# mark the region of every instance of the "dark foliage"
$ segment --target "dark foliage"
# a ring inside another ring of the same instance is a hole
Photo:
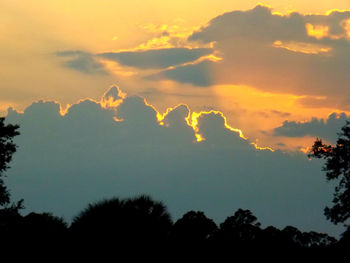
[[[22,223],[23,231],[28,235],[36,235],[37,238],[48,238],[55,235],[60,235],[67,230],[67,223],[62,218],[54,216],[50,213],[36,213],[32,212],[24,217],[23,216]]]
[[[128,247],[157,246],[165,243],[172,226],[171,218],[165,206],[160,202],[154,201],[149,197],[144,195],[136,198],[122,200],[117,198],[106,200],[90,205],[75,218],[70,228],[73,237],[81,242],[99,245],[106,245]]]
[[[191,211],[185,214],[173,224],[165,206],[147,196],[142,196],[130,199],[123,199],[115,198],[103,201],[90,205],[75,218],[69,229],[63,219],[48,213],[31,213],[22,217],[15,206],[0,210],[0,231],[5,247],[18,248],[26,247],[33,249],[40,247],[52,252],[71,253],[76,256],[89,259],[89,255],[127,256],[131,259],[141,258],[143,259],[158,260],[171,255],[173,260],[182,260],[184,255],[189,255],[194,259],[205,259],[212,256],[242,255],[248,258],[253,258],[264,253],[274,253],[274,251],[293,251],[293,255],[299,255],[306,251],[312,255],[321,251],[327,251],[331,253],[335,249],[348,248],[350,231],[347,231],[339,242],[326,234],[311,232],[302,232],[293,226],[287,226],[282,231],[272,226],[263,229],[255,216],[248,210],[238,209],[233,216],[229,216],[218,228],[212,219],[206,217],[204,213],[199,211]]]
[[[241,247],[252,246],[256,246],[261,231],[260,224],[255,216],[248,210],[238,209],[233,216],[227,217],[225,221],[220,224],[220,229],[217,235],[216,239],[221,243],[226,246],[233,246],[237,248]]]
[[[5,176],[4,172],[9,168],[9,163],[12,159],[13,154],[16,150],[16,146],[14,142],[13,143],[13,138],[19,134],[18,130],[19,126],[17,125],[5,124],[5,118],[0,118],[0,206],[8,205],[10,202],[10,195],[6,186],[4,183],[3,178]]]
[[[333,206],[324,208],[326,217],[334,223],[345,223],[350,217],[350,122],[347,122],[345,126],[343,127],[335,146],[324,144],[322,140],[318,138],[316,140],[309,155],[310,157],[321,158],[327,160],[323,168],[326,173],[327,180],[334,180],[339,183],[335,189],[333,200]]]
[[[31,213],[25,216],[20,215],[18,207],[11,207],[0,210],[0,236],[1,234],[0,244],[2,249],[9,252],[15,249],[25,249],[34,252],[39,248],[42,250],[50,251],[57,251],[63,243],[67,243],[67,224],[63,219],[48,213]],[[38,253],[38,255],[42,255],[42,253]]]
[[[171,240],[176,244],[181,244],[186,246],[190,245],[194,246],[195,245],[202,245],[211,238],[213,234],[217,231],[217,227],[213,220],[210,219],[205,216],[204,212],[198,211],[188,211],[181,219],[177,220],[173,227],[171,234]]]

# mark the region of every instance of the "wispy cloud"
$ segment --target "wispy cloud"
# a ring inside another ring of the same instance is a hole
[[[87,52],[77,50],[71,51],[73,50],[69,50],[65,51],[62,51],[56,52],[56,56],[64,58],[63,66],[86,74],[107,74],[107,72],[102,64],[96,59],[94,55]]]
[[[346,121],[350,121],[350,118],[344,113],[331,113],[327,119],[323,119],[313,118],[312,120],[303,122],[285,121],[281,126],[274,129],[274,134],[278,136],[297,137],[312,136],[322,138],[333,143],[335,143],[338,136],[337,135],[340,131],[343,126],[345,125]]]
[[[147,50],[135,51],[113,52],[97,54],[99,57],[110,60],[114,60],[123,65],[133,67],[144,69],[155,68],[157,69],[162,68],[167,68],[173,66],[180,65],[189,62],[194,61],[203,56],[211,54],[214,50],[207,48],[199,48],[195,49],[181,48],[168,48],[164,49]]]

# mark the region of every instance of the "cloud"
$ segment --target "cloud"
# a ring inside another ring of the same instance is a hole
[[[203,27],[199,30],[193,33],[188,39],[192,41],[198,41],[208,43],[214,41],[222,41],[235,38],[252,39],[269,43],[276,40],[287,41],[309,41],[313,43],[331,43],[332,38],[346,38],[347,30],[345,27],[346,20],[350,18],[350,11],[334,11],[326,15],[305,15],[295,12],[284,15],[278,14],[274,14],[272,9],[263,5],[259,5],[252,9],[247,11],[235,11],[226,13],[211,20],[208,26]],[[327,28],[327,30],[318,30],[318,32],[324,32],[318,34],[316,33],[318,28]]]
[[[166,70],[156,73],[152,75],[146,76],[146,79],[153,80],[164,80],[168,79],[176,81],[182,83],[191,84],[197,86],[204,87],[208,87],[214,83],[212,76],[213,74],[212,70],[214,62],[206,60],[198,63],[182,66],[176,67],[172,69]]]
[[[341,96],[350,97],[350,92],[347,88],[350,79],[350,75],[346,72],[349,66],[350,42],[348,26],[350,19],[350,11],[334,11],[326,15],[304,15],[296,12],[284,15],[274,13],[270,8],[260,5],[251,10],[228,12],[213,19],[205,26],[196,31],[188,38],[189,42],[201,45],[213,44],[213,48],[223,59],[218,63],[212,63],[209,69],[201,64],[191,65],[170,69],[160,74],[162,78],[167,78],[180,82],[192,83],[199,86],[206,86],[218,84],[237,85],[246,85],[255,87],[265,91],[283,93],[320,96]],[[194,72],[198,76],[206,76],[210,71],[210,81],[199,82],[201,77],[190,79],[188,71]],[[347,100],[344,100],[341,106],[345,106]]]
[[[66,57],[65,66],[88,74],[103,72],[109,67],[109,72],[123,72],[123,76],[134,77],[136,81],[151,80],[171,80],[183,84],[189,84],[200,87],[210,87],[214,85],[239,85],[257,88],[264,91],[287,94],[300,95],[307,97],[324,97],[332,102],[331,108],[340,108],[345,111],[349,104],[350,92],[346,85],[350,82],[350,76],[347,72],[350,59],[350,11],[332,11],[325,15],[303,14],[295,12],[282,15],[273,12],[271,8],[261,5],[250,10],[228,12],[214,18],[208,24],[193,32],[186,39],[187,33],[182,38],[181,44],[172,45],[167,41],[165,46],[157,46],[157,49],[150,49],[148,45],[132,51],[107,52],[95,54],[79,51],[70,51],[58,52],[57,56]],[[153,26],[158,37],[168,37],[165,31],[172,35],[174,32],[167,31],[163,25],[158,28]],[[314,107],[314,102],[307,99],[302,101],[305,107]],[[210,60],[208,56],[218,56],[221,60]],[[129,67],[126,72],[119,67]],[[117,70],[112,67],[118,64]]]
[[[235,38],[249,39],[253,39],[266,42],[270,42],[273,39],[291,40],[297,38],[305,38],[305,26],[301,15],[296,13],[288,17],[284,17],[279,15],[273,15],[270,8],[258,4],[254,9],[246,11],[235,11],[226,13],[211,20],[208,26],[202,28],[198,31],[194,32],[189,38],[190,41],[198,41],[207,43],[215,41],[222,41]]]
[[[187,106],[182,105],[169,109],[165,114],[161,114],[141,97],[125,97],[117,107],[105,107],[99,101],[83,100],[70,107],[65,115],[59,115],[59,104],[51,102],[41,102],[32,104],[22,114],[10,109],[7,118],[8,122],[20,124],[21,135],[15,139],[19,147],[6,180],[14,199],[24,198],[26,208],[31,211],[48,211],[64,216],[69,220],[90,202],[114,196],[125,197],[143,193],[151,194],[155,199],[163,200],[168,206],[175,219],[190,210],[202,210],[218,222],[222,222],[224,218],[240,207],[252,210],[264,224],[277,226],[294,225],[303,229],[338,233],[342,231],[328,223],[323,216],[323,208],[330,202],[333,189],[320,174],[321,163],[316,160],[311,162],[301,153],[290,155],[278,151],[258,150],[249,141],[240,137],[239,133],[229,129],[222,114],[212,112],[198,115],[198,131],[206,140],[197,143],[194,130],[191,126],[195,121]],[[115,89],[110,92],[117,94]]]
[[[111,108],[119,106],[125,98],[126,97],[126,93],[122,92],[118,86],[113,85],[105,92],[101,98],[101,99],[100,103],[102,107],[107,108]]]
[[[77,50],[75,51],[68,50],[66,51],[62,51],[56,52],[56,56],[66,58],[66,61],[63,62],[63,65],[68,68],[74,70],[87,74],[107,74],[107,72],[102,64],[96,60],[96,58],[91,54],[87,52]]]
[[[116,61],[122,65],[127,66],[134,67],[142,69],[156,69],[167,68],[171,66],[180,65],[185,63],[194,61],[198,59],[203,56],[211,54],[213,50],[209,48],[196,48],[192,49],[184,48],[165,48],[161,49],[149,50],[135,51],[111,52],[98,54],[99,57],[109,60]]]
[[[314,118],[310,121],[306,122],[302,122],[288,121],[283,122],[283,125],[274,129],[274,134],[278,136],[297,137],[312,136],[322,138],[333,143],[335,143],[337,139],[337,133],[339,133],[342,127],[345,125],[346,121],[350,121],[350,118],[344,113],[336,114],[338,113],[331,113],[326,120],[322,119]]]

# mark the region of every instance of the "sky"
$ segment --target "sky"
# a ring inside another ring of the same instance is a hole
[[[3,0],[0,4],[1,15],[0,58],[0,115],[6,115],[9,106],[22,111],[34,101],[50,100],[59,102],[63,108],[84,98],[98,99],[102,93],[115,83],[128,95],[138,95],[144,97],[162,113],[168,108],[184,103],[196,112],[214,109],[223,112],[231,126],[241,129],[246,136],[262,145],[287,150],[306,149],[313,139],[313,133],[302,137],[276,136],[274,129],[282,126],[285,121],[308,122],[315,118],[326,121],[331,113],[348,114],[347,69],[350,25],[349,18],[350,1],[341,0],[331,1],[267,1],[260,3],[253,1],[215,1],[203,0],[177,1],[171,4],[157,0],[147,1],[133,0],[129,1],[95,0],[79,1],[47,1],[35,0],[27,1]]]
[[[257,163],[252,176],[267,175],[269,170],[261,167],[263,161],[254,159],[256,155],[272,155],[286,160],[283,172],[300,160],[305,173],[311,172],[306,154],[316,137],[322,137],[326,142],[334,143],[338,132],[350,115],[349,66],[350,56],[350,0],[296,0],[246,1],[179,0],[174,2],[155,0],[133,0],[127,1],[105,0],[46,1],[40,0],[1,0],[0,8],[0,115],[23,125],[19,142],[23,144],[13,164],[13,188],[26,182],[17,178],[28,160],[41,157],[40,153],[31,153],[33,131],[43,130],[37,142],[43,150],[48,143],[52,147],[45,167],[54,175],[58,175],[56,159],[77,143],[81,156],[78,162],[95,157],[82,154],[81,149],[90,150],[107,159],[100,164],[111,170],[114,165],[110,155],[121,157],[114,164],[123,164],[123,173],[140,173],[125,166],[126,155],[133,153],[141,162],[149,148],[164,159],[158,140],[172,141],[177,156],[184,152],[197,166],[201,163],[197,154],[198,148],[213,144],[227,162],[211,163],[215,167],[226,167],[227,173],[245,174],[243,167],[234,167],[226,158],[233,157],[238,150],[242,153],[235,162],[247,162],[253,158]],[[146,136],[150,141],[135,140],[135,149],[110,149],[106,152],[102,151],[107,142],[97,143],[100,131],[95,125],[107,125],[112,132],[120,126],[127,135],[107,135],[111,148],[117,142],[141,136],[130,131],[145,129]],[[61,161],[72,169],[63,172],[66,176],[89,171],[87,167],[79,169],[65,159]],[[172,163],[171,167],[183,166],[182,174],[191,174],[186,167],[190,165],[180,158],[179,163]],[[76,206],[64,214],[69,218],[77,207],[87,201],[88,194],[82,196]],[[128,126],[128,117],[118,117],[125,106],[135,120]],[[180,192],[173,192],[174,210],[182,211],[184,202],[175,204]],[[83,148],[79,148],[83,142],[72,142],[77,132],[86,134]],[[41,200],[26,192],[34,207],[40,209]],[[147,164],[148,177],[159,161],[151,159]],[[165,122],[171,112],[178,117],[174,124]],[[218,219],[228,207],[212,211]],[[166,159],[162,166],[170,176],[179,171],[165,168]],[[28,176],[36,182],[34,165]],[[202,156],[203,160],[216,159],[209,153]],[[230,140],[238,134],[239,147]],[[313,164],[318,169],[321,176],[321,163]],[[179,116],[175,114],[180,109],[186,112]],[[331,186],[320,183],[322,189]],[[66,144],[68,149],[56,148]],[[276,185],[279,179],[270,178]],[[52,137],[58,145],[51,145]],[[80,124],[85,130],[76,130]],[[174,145],[183,145],[182,150]],[[259,208],[258,203],[254,203],[253,207]],[[22,192],[14,190],[17,196]],[[320,191],[314,196],[322,196]],[[276,170],[272,174],[282,173]]]

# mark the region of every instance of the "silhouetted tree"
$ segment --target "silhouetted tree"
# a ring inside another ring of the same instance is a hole
[[[227,217],[225,221],[220,224],[219,239],[227,246],[234,246],[238,247],[249,246],[255,246],[256,242],[261,230],[260,228],[260,224],[250,210],[237,209],[233,216]]]
[[[221,229],[229,228],[233,228],[240,227],[245,225],[249,225],[257,227],[260,227],[261,224],[257,221],[257,218],[253,215],[251,211],[249,210],[238,209],[234,214],[233,216],[227,218],[220,226]]]
[[[17,125],[5,124],[5,118],[0,118],[0,206],[8,205],[10,202],[10,195],[6,186],[4,183],[3,178],[5,176],[4,172],[10,167],[8,165],[12,158],[13,153],[16,151],[16,146],[14,142],[13,143],[13,138],[19,134],[18,130],[19,126]]]
[[[331,246],[335,244],[337,240],[334,238],[324,233],[319,233],[314,231],[306,232],[302,232],[296,228],[291,226],[286,226],[282,231],[283,235],[289,240],[293,242],[293,247],[298,248],[325,248]]]
[[[16,204],[9,205],[10,203],[10,194],[5,184],[3,179],[5,176],[4,172],[9,168],[9,164],[12,159],[12,155],[16,152],[16,146],[14,142],[13,143],[13,138],[19,134],[18,130],[19,126],[9,124],[5,124],[5,118],[0,118],[0,237],[0,246],[6,245],[10,244],[12,237],[15,237],[22,218],[18,210],[22,208],[23,199]]]
[[[23,218],[22,228],[24,232],[28,235],[35,235],[38,239],[38,237],[42,238],[61,235],[68,229],[67,224],[64,219],[53,215],[50,213],[37,213],[31,212]]]
[[[346,232],[345,230],[343,234],[342,232],[341,238],[337,244],[340,248],[348,248],[350,245],[350,226],[348,226],[346,230]]]
[[[336,239],[324,233],[320,233],[312,231],[308,232],[304,232],[303,235],[302,242],[301,242],[303,247],[306,248],[326,248],[331,246],[335,244],[337,241]]]
[[[295,248],[297,247],[293,240],[291,239],[289,235],[285,235],[287,234],[276,227],[270,226],[261,231],[259,235],[258,242],[261,247],[271,250],[272,249],[288,249]]]
[[[325,159],[326,163],[323,169],[326,173],[327,180],[338,180],[338,185],[335,189],[332,207],[325,207],[325,216],[334,223],[345,223],[350,216],[350,122],[347,121],[345,126],[342,128],[335,146],[324,144],[321,139],[317,138],[312,147],[309,157],[321,158]]]
[[[0,232],[2,236],[7,236],[12,234],[17,229],[21,222],[22,218],[22,217],[19,213],[19,209],[16,208],[18,207],[10,206],[12,207],[8,207],[1,209],[0,210]]]
[[[82,241],[100,245],[104,245],[108,244],[113,245],[119,244],[125,246],[131,245],[134,246],[154,246],[164,243],[172,225],[171,218],[165,206],[160,202],[152,200],[150,197],[144,195],[134,198],[121,200],[117,198],[102,201],[95,204],[91,204],[74,219],[70,228],[74,236]]]
[[[282,231],[282,232],[284,236],[285,237],[293,243],[293,247],[301,248],[305,242],[304,240],[303,242],[303,234],[300,230],[295,227],[291,226],[286,226]]]
[[[204,212],[198,211],[189,211],[181,218],[177,220],[173,227],[172,235],[171,236],[174,243],[179,246],[183,245],[187,246],[189,245],[193,247],[202,245],[217,231],[217,227],[213,220],[206,217]]]

